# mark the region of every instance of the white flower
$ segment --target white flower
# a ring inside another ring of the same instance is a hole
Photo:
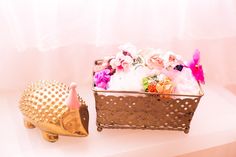
[[[146,76],[149,71],[149,69],[143,66],[140,66],[139,68],[135,70],[135,68],[129,69],[131,70],[127,73],[119,73],[119,72],[112,75],[109,83],[109,87],[108,90],[113,90],[118,91],[116,90],[127,91],[142,91],[143,89],[142,83],[142,79]]]

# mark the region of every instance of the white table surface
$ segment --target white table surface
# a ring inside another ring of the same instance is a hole
[[[23,125],[22,115],[18,107],[18,102],[21,92],[0,92],[0,121],[1,126],[0,133],[1,137],[0,142],[0,156],[3,157],[8,156],[31,157],[55,157],[68,156],[85,157],[89,156],[93,157],[108,156],[150,156],[165,156],[163,157],[182,155],[188,153],[223,145],[236,141],[236,93],[233,93],[222,87],[212,86],[207,86],[205,89],[205,95],[202,99],[196,111],[193,119],[191,125],[190,133],[186,135],[182,132],[168,131],[132,130],[111,130],[105,129],[101,132],[97,132],[96,128],[95,105],[92,91],[88,88],[84,87],[78,90],[80,94],[87,103],[89,107],[90,117],[90,123],[89,128],[90,134],[88,137],[82,138],[66,137],[60,136],[58,142],[54,143],[50,143],[44,140],[41,135],[39,129],[26,129]]]

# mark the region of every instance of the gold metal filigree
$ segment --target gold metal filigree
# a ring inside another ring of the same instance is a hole
[[[84,101],[78,96],[79,102],[80,100],[81,105],[79,109],[69,109],[69,108],[65,101],[69,94],[69,89],[65,84],[55,81],[39,81],[32,84],[24,91],[22,96],[20,100],[20,109],[24,116],[24,121],[25,127],[30,128],[37,127],[42,130],[43,137],[50,142],[54,142],[58,140],[58,135],[73,136],[81,137],[88,135],[88,125],[89,117],[87,107]]]

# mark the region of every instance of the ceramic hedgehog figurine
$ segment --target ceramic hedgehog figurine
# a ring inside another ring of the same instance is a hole
[[[72,83],[69,88],[65,84],[55,81],[39,81],[30,85],[24,92],[20,100],[20,110],[22,111],[24,118],[24,123],[26,128],[33,128],[38,127],[42,132],[43,137],[50,142],[54,142],[58,140],[58,135],[73,136],[81,137],[88,135],[88,126],[89,116],[87,107],[84,101],[77,95],[76,90],[76,84]]]

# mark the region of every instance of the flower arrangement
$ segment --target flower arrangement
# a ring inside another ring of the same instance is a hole
[[[183,61],[181,57],[173,52],[169,51],[168,52],[164,52],[160,50],[152,49],[137,50],[134,46],[130,44],[126,44],[119,47],[119,52],[114,56],[104,58],[100,64],[94,66],[94,84],[95,88],[102,90],[111,90],[130,91],[134,91],[153,92],[163,94],[169,94],[173,93],[182,94],[195,94],[199,92],[198,82],[204,84],[205,82],[203,69],[201,64],[200,66],[200,52],[196,50],[191,61],[187,62]]]

